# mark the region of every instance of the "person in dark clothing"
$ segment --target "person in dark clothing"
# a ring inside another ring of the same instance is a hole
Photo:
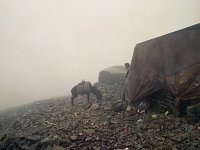
[[[126,70],[127,70],[127,72],[125,76],[125,83],[124,83],[126,87],[127,82],[126,84],[127,80],[126,81],[127,78],[129,73],[129,69],[130,65],[129,63],[125,63],[124,65]],[[124,90],[122,94],[122,100],[125,100],[126,99],[125,96],[126,89],[124,87]]]
[[[125,63],[125,67],[127,70],[127,72],[125,78],[127,78],[129,71],[130,64],[129,63]]]

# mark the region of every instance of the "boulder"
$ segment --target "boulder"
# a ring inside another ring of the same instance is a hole
[[[106,68],[99,72],[99,77],[98,79],[100,83],[113,84],[120,82],[124,82],[127,71],[124,66],[119,65],[117,66],[113,66]]]

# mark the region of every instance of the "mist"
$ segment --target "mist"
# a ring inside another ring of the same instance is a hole
[[[11,107],[32,102],[37,100],[60,96],[68,96],[72,87],[83,79],[93,83],[98,81],[98,74],[100,70],[113,65],[122,65],[126,62],[130,62],[131,60],[135,44],[159,36],[199,23],[200,19],[200,4],[198,0],[170,0],[166,1],[162,0],[153,0],[149,1],[143,0],[75,0],[61,0],[57,1],[51,0],[0,0],[0,96],[0,109]]]

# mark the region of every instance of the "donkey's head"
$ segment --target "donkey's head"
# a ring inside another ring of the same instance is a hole
[[[101,91],[96,88],[97,87],[92,86],[92,93],[96,95],[98,100],[102,100],[102,95]]]

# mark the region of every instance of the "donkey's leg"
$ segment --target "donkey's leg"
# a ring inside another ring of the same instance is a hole
[[[74,106],[74,101],[75,97],[71,97],[71,105]]]
[[[88,93],[87,96],[88,103],[89,103],[90,95],[90,93]]]

